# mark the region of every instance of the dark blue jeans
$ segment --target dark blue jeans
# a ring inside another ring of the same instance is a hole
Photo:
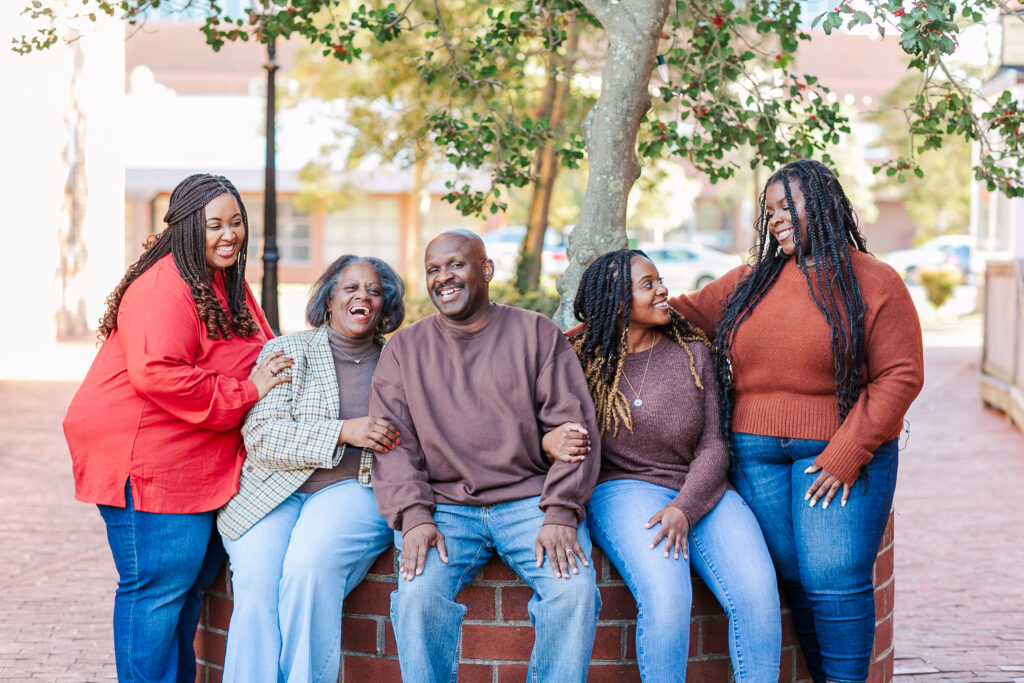
[[[892,505],[898,465],[897,440],[892,440],[880,445],[852,488],[847,506],[840,506],[841,491],[826,510],[820,502],[812,508],[803,496],[817,475],[803,473],[827,445],[826,441],[781,438],[733,432],[732,443],[737,459],[731,474],[733,482],[758,519],[790,607],[804,656],[814,682],[863,683],[869,672],[875,622],[872,569]]]
[[[134,507],[130,486],[126,484],[124,508],[102,505],[98,507],[107,529],[107,536],[119,577],[115,600],[113,622],[116,665],[119,681],[154,683],[191,683],[195,680],[196,668],[193,644],[201,609],[201,593],[213,580],[225,556],[219,537],[215,532],[216,511],[192,514],[164,514],[137,511]]]

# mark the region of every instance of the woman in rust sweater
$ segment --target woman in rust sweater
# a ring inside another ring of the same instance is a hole
[[[625,580],[637,602],[636,651],[641,677],[646,681],[685,681],[689,646],[692,568],[712,591],[729,616],[729,647],[736,683],[765,683],[778,677],[781,640],[779,601],[775,572],[755,517],[727,481],[728,447],[718,428],[717,393],[708,337],[668,307],[668,294],[653,263],[640,251],[623,249],[601,256],[584,271],[573,309],[583,324],[568,333],[580,359],[595,406],[601,441],[600,475],[587,509],[587,522],[594,542],[604,550]],[[554,457],[585,454],[587,439],[580,426],[577,430],[557,430],[545,436],[544,445]]]
[[[835,175],[821,163],[803,159],[786,165],[769,178],[761,198],[758,240],[751,265],[740,266],[693,295],[674,298],[670,304],[713,338],[723,435],[730,439],[733,483],[757,516],[791,607],[805,659],[815,682],[861,683],[868,675],[874,635],[873,564],[891,508],[897,469],[897,441],[906,411],[924,383],[920,323],[907,289],[893,269],[869,254],[849,201]]]

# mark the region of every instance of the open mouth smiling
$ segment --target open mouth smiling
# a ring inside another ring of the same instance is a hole
[[[349,313],[352,318],[360,321],[369,319],[371,311],[368,306],[357,304],[349,308]]]
[[[442,302],[448,302],[454,299],[465,287],[465,285],[461,283],[456,284],[451,284],[435,287],[435,293]]]

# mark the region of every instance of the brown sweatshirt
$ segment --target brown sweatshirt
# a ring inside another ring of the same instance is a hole
[[[729,464],[728,448],[719,432],[717,393],[710,352],[706,346],[698,342],[688,343],[703,388],[698,388],[691,373],[689,357],[684,349],[670,339],[662,338],[651,350],[626,355],[622,373],[640,393],[642,406],[630,405],[633,423],[632,432],[621,425],[617,434],[606,433],[602,438],[602,459],[599,483],[616,479],[636,479],[678,490],[679,494],[670,504],[683,511],[690,525],[694,525],[717,504],[728,487],[726,476]],[[624,379],[619,388],[630,403],[637,397]]]
[[[372,474],[378,507],[391,527],[404,532],[423,523],[432,523],[435,503],[486,506],[540,495],[540,507],[545,513],[545,522],[577,526],[595,484],[600,466],[600,448],[592,401],[576,355],[554,323],[540,314],[493,303],[485,327],[470,333],[450,327],[436,313],[396,333],[383,350],[373,379],[369,413],[390,418],[400,432],[401,444],[391,453],[375,456]],[[591,451],[583,463],[550,463],[541,450],[541,437],[549,431],[568,421],[584,423],[592,437]]]

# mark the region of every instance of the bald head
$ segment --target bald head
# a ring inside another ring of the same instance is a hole
[[[485,322],[489,306],[488,284],[493,276],[493,264],[487,257],[483,242],[477,233],[466,230],[450,230],[440,234],[430,241],[425,252],[425,267],[427,291],[432,302],[445,322],[454,326],[466,327]]]
[[[461,243],[468,249],[472,250],[474,258],[478,253],[481,259],[486,259],[486,249],[482,238],[475,232],[465,229],[451,229],[443,232],[434,237],[427,246],[428,253],[434,244],[440,241],[450,241],[453,243]]]

